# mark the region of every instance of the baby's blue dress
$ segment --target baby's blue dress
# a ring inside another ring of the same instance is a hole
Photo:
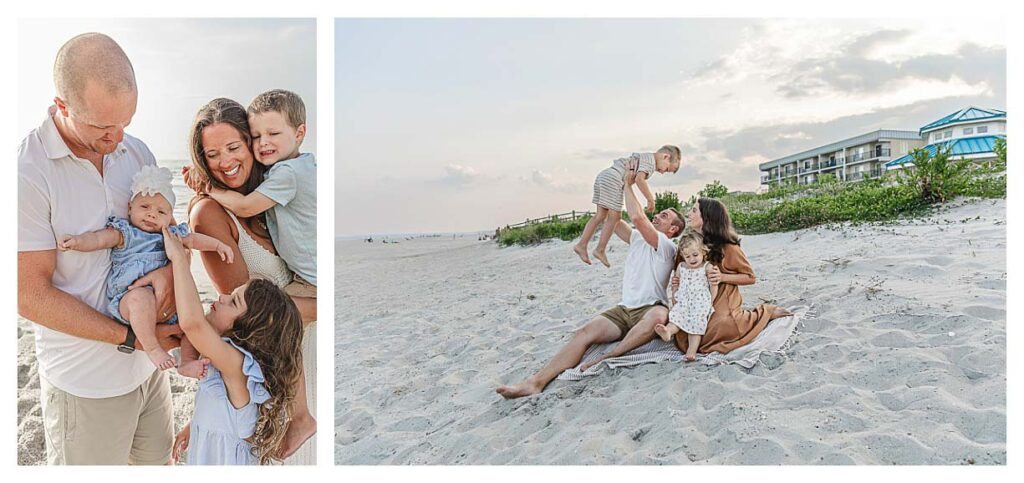
[[[119,305],[122,298],[128,291],[128,287],[138,279],[152,271],[165,266],[169,261],[166,255],[162,233],[148,233],[134,226],[127,219],[112,216],[108,218],[107,225],[120,231],[123,238],[123,246],[111,250],[111,270],[107,278],[106,291],[109,313],[117,320],[125,324],[130,323],[121,316]],[[169,230],[181,237],[187,236],[189,232],[186,223],[170,225]],[[172,325],[178,323],[177,314],[165,323]]]
[[[252,454],[252,445],[244,439],[253,436],[259,415],[259,405],[265,403],[271,396],[264,385],[264,376],[258,363],[248,351],[238,346],[234,341],[226,337],[222,339],[229,343],[241,352],[244,357],[242,368],[247,378],[247,386],[250,397],[247,405],[239,409],[234,408],[229,399],[221,372],[210,364],[207,376],[199,382],[199,387],[195,397],[194,412],[191,425],[188,449],[188,465],[259,465],[258,457]]]

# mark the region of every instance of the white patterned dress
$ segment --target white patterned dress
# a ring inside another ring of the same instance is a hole
[[[688,334],[693,335],[704,335],[710,315],[714,312],[711,296],[711,289],[706,272],[708,264],[707,262],[699,268],[690,268],[680,263],[677,269],[680,280],[679,287],[675,294],[675,303],[669,313],[669,321]]]

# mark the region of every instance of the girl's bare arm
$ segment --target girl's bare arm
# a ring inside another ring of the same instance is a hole
[[[246,384],[246,377],[242,371],[243,355],[230,344],[224,341],[205,316],[194,280],[190,270],[189,256],[179,238],[164,228],[165,248],[168,258],[172,261],[175,294],[179,324],[196,350],[210,360],[213,365],[222,373],[230,402],[237,408],[243,407],[249,403],[250,397]]]

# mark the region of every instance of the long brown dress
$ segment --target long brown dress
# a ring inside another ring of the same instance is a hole
[[[738,286],[720,282],[717,295],[713,302],[714,311],[709,320],[706,331],[702,338],[698,352],[703,353],[716,352],[727,353],[750,342],[766,327],[776,306],[762,303],[752,310],[742,310],[743,301]],[[720,264],[715,264],[723,274],[746,274],[754,277],[753,270],[739,245],[724,244],[722,248],[723,252],[723,259]],[[675,344],[682,353],[687,349],[687,334],[679,331],[675,336]]]

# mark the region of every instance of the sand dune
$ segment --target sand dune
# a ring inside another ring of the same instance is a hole
[[[817,315],[802,322],[785,357],[747,370],[733,366],[662,363],[611,371],[576,383],[556,382],[541,395],[507,402],[493,392],[498,384],[518,381],[542,365],[588,318],[618,301],[626,245],[615,242],[610,252],[613,269],[581,265],[566,242],[502,249],[474,238],[412,240],[393,245],[346,241],[337,244],[336,349],[336,462],[344,464],[686,464],[1006,464],[1006,206],[1004,200],[955,203],[924,219],[888,224],[824,227],[794,232],[745,237],[742,244],[758,275],[758,284],[742,289],[748,306],[762,300],[785,305],[809,304]]]

